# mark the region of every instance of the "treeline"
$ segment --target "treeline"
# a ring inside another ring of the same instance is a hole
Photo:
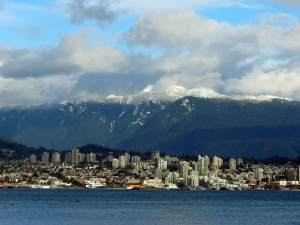
[[[58,150],[50,149],[50,150],[42,147],[36,148],[30,147],[14,142],[9,139],[4,137],[0,137],[0,150],[7,149],[13,150],[16,152],[9,159],[20,159],[27,158],[31,154],[36,154],[39,160],[43,152],[47,152],[51,155]],[[151,158],[151,152],[129,151],[113,149],[107,148],[100,145],[90,144],[78,148],[80,152],[85,154],[94,153],[97,155],[97,159],[100,160],[107,157],[111,152],[116,159],[120,155],[124,154],[126,152],[130,154],[130,156],[137,156],[141,157],[141,160],[147,160]],[[275,157],[270,157],[262,159],[253,158],[249,158],[243,157],[243,163],[254,164],[264,164],[268,165],[272,164],[281,165],[288,163],[296,164],[300,165],[300,156],[295,159],[291,159],[287,157],[279,156],[273,156]],[[179,158],[186,161],[197,161],[197,155],[191,154],[185,153],[187,154],[175,155]],[[59,151],[61,154],[61,159],[64,160],[64,155],[72,150],[69,150],[65,150]],[[4,159],[7,158],[3,151],[0,151],[0,159]],[[224,162],[228,161],[230,158],[223,158]],[[162,152],[160,154],[163,158],[166,154]],[[210,159],[213,157],[209,155]],[[175,156],[174,154],[169,156]]]

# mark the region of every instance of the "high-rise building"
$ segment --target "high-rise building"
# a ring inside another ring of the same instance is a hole
[[[166,161],[162,158],[158,157],[160,158],[155,158],[155,164],[156,168],[164,170],[168,169],[167,168],[167,161]]]
[[[65,155],[65,162],[69,164],[73,163],[72,162],[72,153],[71,152],[67,152]]]
[[[243,163],[243,159],[242,158],[238,158],[236,164],[238,165],[236,166],[241,166]]]
[[[220,158],[216,156],[215,155],[212,159],[212,163],[211,167],[210,167],[212,171],[217,171],[219,169],[220,165],[219,164],[219,160]]]
[[[258,180],[262,180],[263,176],[263,169],[258,167],[255,169],[255,178]]]
[[[138,156],[132,156],[131,159],[132,163],[140,163],[140,157]]]
[[[130,163],[130,154],[126,153],[125,152],[124,157],[125,155],[126,165]]]
[[[41,158],[41,162],[44,163],[49,163],[49,153],[47,152],[43,152]]]
[[[79,162],[77,163],[84,162],[86,159],[86,155],[82,153],[79,153],[78,156]]]
[[[296,181],[297,179],[297,172],[294,168],[290,168],[286,170],[286,175],[288,180],[291,181]]]
[[[155,159],[156,158],[160,158],[160,154],[159,151],[153,151],[151,154],[151,161],[153,161],[154,163]]]
[[[218,166],[219,164],[219,169],[223,164],[223,159],[222,158],[218,158],[219,161]]]
[[[207,176],[209,172],[209,169],[210,159],[207,155],[203,157],[200,156],[202,155],[198,155],[198,174],[203,176]]]
[[[77,165],[80,161],[79,149],[75,149],[77,148],[73,149],[72,148],[71,155],[72,159],[71,157],[71,163]]]
[[[52,163],[60,163],[61,159],[61,157],[60,153],[56,152],[55,151],[52,155],[52,161],[51,159]]]
[[[186,178],[188,175],[189,167],[189,163],[185,161],[182,161],[181,160],[179,169],[180,175],[181,178]]]
[[[212,164],[216,166],[219,166],[219,157],[215,156],[212,158]]]
[[[32,163],[36,163],[37,161],[37,156],[35,154],[31,154],[29,157],[30,162]]]
[[[296,180],[299,181],[300,181],[300,166],[297,166],[297,175]]]
[[[156,168],[154,172],[154,177],[157,177],[158,179],[162,179],[162,169],[158,168]]]
[[[229,161],[229,169],[232,170],[236,170],[236,159],[232,158],[230,158]]]
[[[189,172],[188,181],[188,186],[199,186],[199,180],[198,171],[191,171]]]
[[[96,154],[94,153],[91,153],[87,154],[87,160],[88,164],[90,162],[94,163],[92,162],[96,162]]]
[[[174,183],[173,174],[171,171],[169,174],[168,172],[165,176],[165,183],[168,184],[170,183]]]
[[[126,156],[123,155],[118,157],[119,163],[119,167],[121,168],[125,168],[126,166]]]
[[[112,160],[112,168],[118,168],[119,166],[119,160],[115,158]]]

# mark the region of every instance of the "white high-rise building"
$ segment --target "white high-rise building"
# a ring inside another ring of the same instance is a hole
[[[203,176],[207,176],[209,172],[209,170],[210,158],[207,156],[201,157],[201,155],[198,155],[198,174]]]
[[[126,165],[130,163],[130,154],[129,153],[125,153],[124,156],[125,156],[126,164]]]
[[[258,167],[255,169],[255,177],[256,179],[261,181],[263,177],[263,169]]]
[[[32,163],[36,163],[37,161],[37,156],[35,154],[31,154],[29,157],[30,162]]]
[[[96,154],[94,153],[91,153],[87,154],[87,160],[88,164],[90,162],[94,163],[92,162],[96,162]]]
[[[52,161],[51,159],[52,163],[60,163],[61,161],[61,157],[60,153],[56,152],[55,151],[52,155]]]
[[[188,186],[199,186],[199,178],[198,171],[191,171],[189,172],[188,181]]]
[[[112,168],[119,168],[119,160],[115,158],[112,160]]]
[[[179,173],[180,171],[180,178],[184,178],[185,182],[185,186],[187,184],[187,180],[188,174],[190,168],[189,163],[185,161],[181,161],[180,164]]]
[[[126,156],[123,155],[118,157],[119,163],[119,167],[121,168],[125,168],[126,166],[126,158],[127,160]]]
[[[44,163],[49,163],[49,153],[47,152],[43,152],[41,158],[41,162]]]

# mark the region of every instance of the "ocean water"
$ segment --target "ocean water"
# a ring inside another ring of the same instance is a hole
[[[300,214],[299,210],[300,200],[300,192],[294,191],[191,191],[137,190],[110,190],[106,189],[98,190],[76,189],[0,189],[0,224],[4,225],[28,224],[32,225],[39,224],[82,224],[86,225],[101,224],[300,224]]]

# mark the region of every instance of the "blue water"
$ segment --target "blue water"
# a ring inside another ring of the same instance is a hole
[[[21,224],[82,224],[86,225],[101,224],[300,224],[300,215],[299,210],[300,196],[300,192],[286,191],[169,191],[123,190],[51,189],[46,190],[28,189],[0,189],[0,224],[10,225]]]

